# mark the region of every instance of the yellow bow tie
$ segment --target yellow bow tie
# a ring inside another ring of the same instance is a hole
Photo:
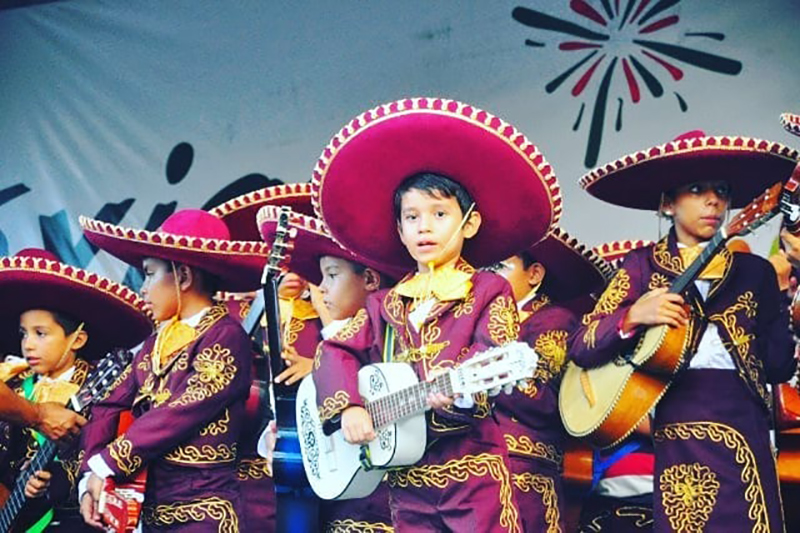
[[[395,291],[402,296],[423,301],[432,296],[441,301],[450,301],[466,299],[472,287],[471,274],[460,271],[452,267],[446,267],[426,273],[418,273],[412,278],[397,285]]]
[[[81,388],[76,384],[68,381],[40,378],[34,386],[32,398],[34,402],[39,403],[50,402],[54,402],[65,405],[74,394]]]
[[[172,321],[158,332],[157,338],[155,344],[154,351],[160,364],[165,364],[173,354],[182,349],[197,338],[197,331],[192,327],[175,317]]]
[[[312,303],[303,299],[289,299],[279,298],[279,308],[282,323],[286,323],[289,319],[294,318],[301,320],[308,320],[318,318],[319,316]]]
[[[725,257],[718,253],[712,259],[698,277],[698,279],[721,279],[725,273],[726,263]],[[704,248],[699,245],[689,247],[685,247],[679,248],[680,255],[685,269],[701,254]]]

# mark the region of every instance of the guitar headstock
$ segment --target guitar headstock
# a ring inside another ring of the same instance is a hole
[[[130,350],[116,349],[108,354],[102,359],[98,363],[73,399],[73,409],[79,412],[85,410],[88,406],[97,401],[106,394],[107,390],[132,362],[133,358],[133,354]]]
[[[538,362],[538,355],[528,344],[521,342],[513,342],[502,346],[494,347],[464,362],[457,368],[451,371],[451,380],[453,392],[465,395],[487,391],[491,394],[498,394],[504,387],[508,393],[514,385],[532,378]]]
[[[737,235],[745,235],[753,231],[769,220],[776,212],[781,201],[781,197],[783,186],[783,182],[777,182],[740,211],[727,225],[725,229],[726,236],[731,237]]]
[[[780,209],[783,215],[783,224],[789,232],[796,235],[800,232],[800,162],[797,163],[791,176],[784,186],[780,201]]]
[[[280,276],[283,272],[290,259],[290,253],[293,247],[293,239],[297,231],[289,225],[292,214],[291,208],[287,206],[282,206],[277,217],[277,227],[268,258],[264,271],[264,282],[272,278]]]

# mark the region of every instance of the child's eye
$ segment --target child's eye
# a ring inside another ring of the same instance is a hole
[[[702,188],[700,185],[694,184],[696,185],[691,185],[687,191],[693,194],[699,194],[702,192]]]
[[[442,211],[438,211],[435,214],[438,218],[442,218],[446,216],[447,214],[446,212]]]
[[[405,220],[411,221],[416,220],[417,216],[414,214],[408,214],[406,215],[405,216]]]

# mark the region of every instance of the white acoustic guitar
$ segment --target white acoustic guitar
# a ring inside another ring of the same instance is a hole
[[[376,430],[377,438],[368,444],[359,446],[346,443],[340,429],[329,436],[324,435],[317,410],[316,391],[312,376],[305,377],[297,392],[296,415],[304,468],[312,489],[321,499],[338,500],[366,497],[376,489],[388,468],[411,465],[420,460],[426,448],[426,421],[424,413],[428,410],[427,397],[430,392],[440,392],[448,396],[467,395],[482,392],[496,394],[503,390],[510,392],[516,384],[532,378],[539,358],[530,346],[520,341],[484,351],[428,382],[420,382],[411,366],[406,363],[381,363],[365,366],[358,373],[359,392]]]

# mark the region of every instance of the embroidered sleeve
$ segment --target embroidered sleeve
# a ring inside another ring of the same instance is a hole
[[[219,326],[204,335],[193,349],[194,356],[184,372],[186,376],[172,392],[171,400],[154,407],[136,419],[124,434],[101,452],[105,462],[118,476],[127,477],[154,459],[163,456],[197,433],[199,428],[208,428],[210,423],[219,420],[226,408],[245,397],[250,385],[251,353],[249,340],[241,328],[236,325],[231,327]]]

